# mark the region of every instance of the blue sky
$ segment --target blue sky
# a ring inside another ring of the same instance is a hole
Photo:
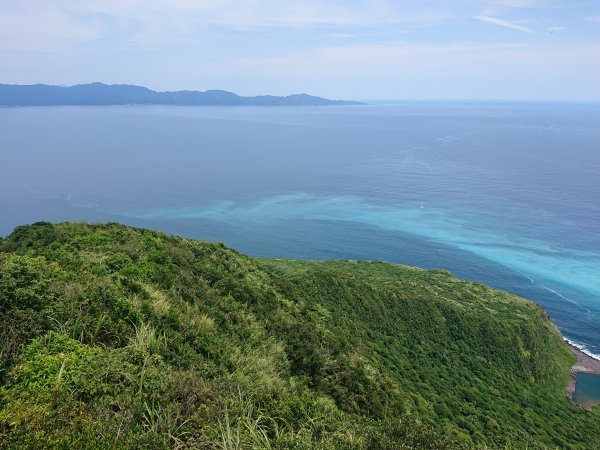
[[[138,84],[159,90],[200,89],[220,88],[246,95],[269,93],[279,95],[303,92],[335,98],[375,99],[481,99],[600,100],[600,1],[576,0],[405,1],[399,0],[305,0],[299,1],[241,0],[0,0],[0,83],[31,83],[72,84],[95,81]]]

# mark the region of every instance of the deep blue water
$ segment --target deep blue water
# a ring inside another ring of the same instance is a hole
[[[252,255],[322,259],[336,258],[379,259],[428,268],[444,267],[462,278],[475,280],[525,296],[542,305],[567,338],[591,353],[600,354],[600,103],[445,103],[425,102],[346,107],[309,108],[91,107],[0,108],[0,235],[8,234],[16,225],[39,220],[114,220],[191,237],[218,240]]]

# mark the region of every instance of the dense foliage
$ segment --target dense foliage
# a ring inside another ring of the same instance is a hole
[[[199,242],[114,224],[104,225],[38,223],[18,228],[0,244],[0,448],[362,448],[383,449],[420,448],[600,448],[600,412],[588,412],[570,403],[564,393],[573,358],[541,308],[516,296],[457,279],[443,270],[429,271],[377,262],[341,261],[320,262],[252,259],[216,243]]]

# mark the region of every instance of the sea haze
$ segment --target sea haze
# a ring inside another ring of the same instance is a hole
[[[377,259],[429,268],[444,268],[463,278],[478,281],[528,297],[543,306],[567,338],[594,355],[600,352],[600,103],[441,103],[429,102],[351,106],[287,108],[139,106],[0,108],[0,234],[7,235],[16,225],[41,220],[118,221],[192,237],[219,241],[251,255],[271,257]]]

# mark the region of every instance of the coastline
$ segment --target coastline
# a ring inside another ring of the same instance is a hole
[[[566,389],[566,394],[571,401],[574,401],[574,395],[576,388],[576,380],[575,375],[578,373],[587,373],[596,375],[600,375],[600,360],[597,359],[589,355],[565,339],[564,342],[576,358],[577,359],[575,363],[571,368],[571,377]]]
[[[565,340],[566,344],[577,359],[576,363],[572,366],[571,371],[574,373],[589,373],[593,374],[600,375],[600,360],[593,357],[583,351],[569,342],[570,341]]]

